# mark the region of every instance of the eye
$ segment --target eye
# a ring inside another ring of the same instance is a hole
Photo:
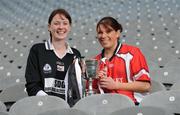
[[[59,23],[57,22],[52,23],[55,25],[59,25]]]
[[[98,34],[102,34],[102,32],[98,32]]]
[[[63,22],[64,25],[68,25],[68,22]]]
[[[69,21],[67,20],[63,20],[60,22],[64,25],[68,25],[69,23]]]
[[[110,29],[109,29],[105,32],[108,34],[112,32],[114,30]]]

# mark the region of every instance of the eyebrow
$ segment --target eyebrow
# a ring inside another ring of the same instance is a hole
[[[69,22],[69,20],[55,20],[52,22]]]

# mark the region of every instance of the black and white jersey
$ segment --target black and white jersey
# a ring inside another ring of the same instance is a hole
[[[25,71],[26,85],[27,91],[30,96],[36,95],[38,91],[42,90],[48,94],[48,95],[52,95],[60,97],[64,99],[65,99],[65,76],[67,71],[69,67],[73,62],[74,59],[76,58],[80,58],[81,56],[80,52],[77,49],[73,48],[71,48],[68,44],[67,46],[67,50],[65,55],[61,58],[59,58],[54,50],[50,40],[49,40],[44,43],[40,43],[33,45],[30,51],[27,62],[26,73]]]

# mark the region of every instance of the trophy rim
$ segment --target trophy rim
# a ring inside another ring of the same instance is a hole
[[[90,57],[89,59],[85,59],[85,61],[90,61],[88,60],[93,61],[98,61],[98,60],[93,58],[91,59]]]

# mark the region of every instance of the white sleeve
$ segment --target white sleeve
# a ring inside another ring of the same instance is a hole
[[[78,87],[81,99],[83,95],[82,89],[83,91],[82,83],[81,70],[81,68],[79,64],[78,63],[78,59],[76,59],[75,64],[76,80],[77,78]]]

